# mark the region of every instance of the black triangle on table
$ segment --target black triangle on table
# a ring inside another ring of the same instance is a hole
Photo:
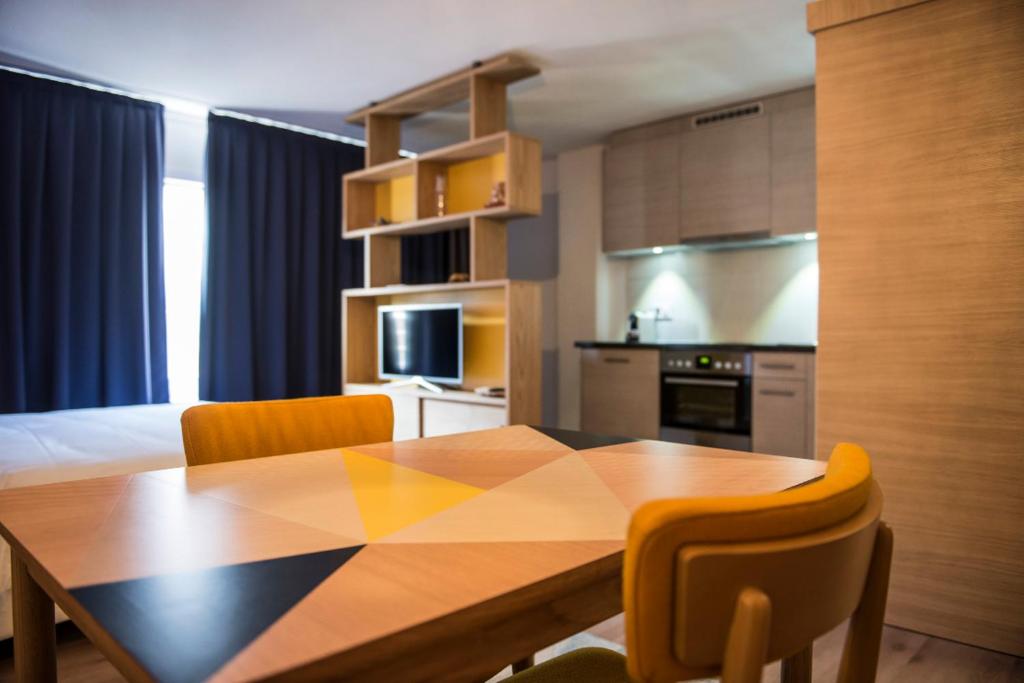
[[[155,680],[182,683],[207,679],[365,546],[360,545],[340,549],[82,587],[71,590],[71,594]]]
[[[557,428],[530,425],[531,428],[544,434],[575,450],[582,450],[638,441],[637,438],[603,435]]]

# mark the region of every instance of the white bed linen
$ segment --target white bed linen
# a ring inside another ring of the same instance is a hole
[[[190,404],[157,404],[0,415],[0,489],[147,471],[185,465],[179,416]],[[12,633],[10,590],[10,547],[0,540],[0,639],[10,637]]]

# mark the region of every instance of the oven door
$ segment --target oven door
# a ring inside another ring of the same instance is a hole
[[[714,377],[672,374],[666,374],[662,377],[661,400],[661,423],[663,427],[671,427],[710,430],[742,434],[750,434],[750,377]]]

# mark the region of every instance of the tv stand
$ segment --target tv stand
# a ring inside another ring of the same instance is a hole
[[[421,376],[417,375],[404,380],[394,380],[384,385],[389,388],[396,388],[408,386],[415,386],[439,394],[444,393],[444,388],[427,380]]]

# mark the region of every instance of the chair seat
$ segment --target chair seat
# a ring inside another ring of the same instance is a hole
[[[537,665],[517,674],[506,680],[516,683],[629,683],[626,667],[626,658],[617,652],[603,648],[588,647],[575,650]]]

